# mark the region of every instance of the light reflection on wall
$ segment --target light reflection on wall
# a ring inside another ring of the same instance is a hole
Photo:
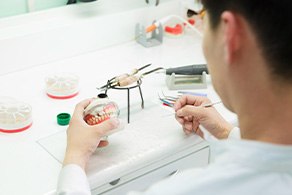
[[[67,5],[68,0],[4,0],[6,1],[2,0],[0,2],[0,18],[12,16],[29,13],[30,12],[44,10],[52,8],[60,7],[65,6],[77,6],[75,5]],[[150,6],[148,5],[146,4],[145,0],[97,0],[99,1],[106,4],[111,4],[114,6],[127,6],[131,7],[136,8],[143,6]],[[150,5],[155,5],[156,0],[149,0]],[[166,1],[170,1],[168,0],[160,0],[160,2]],[[83,2],[79,2],[77,3],[81,3]],[[95,2],[91,2],[89,3],[93,3]]]

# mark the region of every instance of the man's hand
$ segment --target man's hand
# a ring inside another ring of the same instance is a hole
[[[217,111],[214,107],[206,107],[200,106],[204,104],[210,103],[210,100],[207,98],[187,95],[183,96],[175,103],[174,108],[176,112],[176,118],[182,126],[185,133],[188,134],[194,132],[203,138],[204,136],[202,131],[199,126],[200,124],[214,136],[219,139],[223,139],[228,137],[229,133],[233,126],[224,119]]]
[[[102,147],[108,145],[107,141],[100,142],[100,139],[112,130],[118,127],[119,123],[118,119],[111,119],[97,125],[89,126],[83,119],[83,113],[85,108],[90,104],[91,100],[89,99],[83,101],[76,105],[76,107],[68,128],[67,131],[67,146],[65,156],[63,163],[63,166],[70,164],[76,164],[80,166],[80,167],[84,169],[90,157],[93,153],[96,150],[97,146]]]

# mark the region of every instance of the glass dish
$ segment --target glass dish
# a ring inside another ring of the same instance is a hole
[[[26,103],[18,101],[12,98],[6,97],[0,97],[0,132],[9,133],[15,133],[23,131],[28,129],[32,124],[32,109],[30,105]]]
[[[46,77],[46,92],[49,97],[56,99],[66,99],[71,98],[77,95],[79,91],[79,77],[73,74],[67,73],[60,73],[52,75]]]

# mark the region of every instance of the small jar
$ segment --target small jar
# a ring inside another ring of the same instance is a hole
[[[46,77],[46,91],[47,95],[51,98],[58,99],[68,99],[74,97],[78,94],[79,90],[79,77],[73,74],[69,73],[57,73],[59,74],[54,74]]]
[[[116,103],[110,100],[107,95],[102,93],[103,94],[99,94],[96,99],[95,99],[88,105],[84,111],[84,119],[87,124],[92,125],[96,125],[101,123],[113,117],[118,117],[120,112],[118,107]]]
[[[4,97],[0,97],[0,132],[7,133],[15,133],[23,131],[28,129],[32,124],[32,109],[30,105],[26,103],[18,101],[12,98]]]

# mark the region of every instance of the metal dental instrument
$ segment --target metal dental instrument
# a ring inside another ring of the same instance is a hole
[[[216,101],[218,102],[215,102],[211,103],[213,102],[209,103],[203,104],[199,106],[196,107],[202,107],[206,108],[211,107],[217,104],[221,104],[223,102],[221,101]]]
[[[163,103],[168,104],[172,107],[174,103],[175,103],[178,98],[179,100],[179,95],[178,97],[168,96],[163,93],[163,90],[162,93],[163,97],[162,98],[158,92],[158,96],[159,98]],[[214,106],[214,105],[222,103],[222,101],[218,101],[216,102],[207,103],[197,106],[194,107],[198,108],[202,107],[206,108]]]
[[[142,67],[137,69],[133,69],[131,73],[129,74],[123,74],[115,77],[109,80],[107,84],[99,88],[97,88],[101,90],[113,87],[118,87],[116,86],[123,87],[127,86],[137,81],[143,77],[153,72],[163,69],[163,68],[160,67],[141,74],[136,74],[140,71],[150,66],[152,64],[148,64]]]
[[[208,71],[207,66],[206,64],[193,64],[195,65],[178,66],[180,67],[170,68],[166,68],[160,67],[161,70],[163,70],[156,73],[165,73],[167,75],[172,75],[174,73],[176,75],[188,76],[197,75],[202,75],[203,72],[206,72],[208,75]]]
[[[214,106],[214,105],[222,103],[222,101],[218,101],[216,102],[206,103],[199,106],[193,106],[196,108],[208,108]],[[172,115],[175,115],[177,113],[173,110],[170,114],[164,115],[164,117]],[[173,107],[173,104],[172,106],[170,105],[168,106]]]
[[[173,96],[165,95],[163,91],[161,91],[163,98],[161,98],[161,97],[158,93],[158,95],[160,99],[164,99],[172,102],[176,102],[176,100],[180,98],[181,95],[175,96]]]
[[[203,72],[206,72],[208,75],[208,71],[207,66],[206,64],[198,64],[194,65],[190,65],[173,68],[171,68],[165,69],[166,76],[167,75],[172,75],[173,73],[177,75],[202,75]]]
[[[175,100],[172,100],[165,98],[165,95],[163,99],[159,94],[158,92],[158,94],[159,100],[164,104],[170,107],[173,107],[175,102]]]
[[[166,75],[166,84],[169,90],[174,90],[199,89],[203,89],[207,88],[207,79],[206,75],[208,74],[207,64],[194,64],[196,65],[191,65],[165,69],[164,72]]]
[[[159,0],[156,0],[156,4],[154,5],[158,6],[159,4]],[[149,0],[146,0],[146,3],[149,4]]]
[[[126,73],[118,76],[116,76],[110,79],[106,85],[102,86],[99,88],[97,89],[103,89],[109,87],[113,85],[115,85],[120,81],[129,77],[130,76],[137,74],[138,72],[150,66],[152,64],[148,64],[143,66],[142,67],[133,69],[130,74]]]
[[[127,74],[123,74],[115,77],[111,79],[110,80],[110,81],[114,81],[113,80],[117,82],[121,79],[125,78],[131,75],[134,75],[140,71],[150,66],[152,64],[149,64],[145,65],[137,69],[138,68],[133,69],[131,73],[129,74],[125,73]]]
[[[156,68],[154,69],[139,75],[130,75],[127,77],[120,80],[114,85],[110,86],[113,87],[117,87],[115,86],[123,87],[127,86],[137,81],[145,76],[158,70],[163,69],[161,68]]]

